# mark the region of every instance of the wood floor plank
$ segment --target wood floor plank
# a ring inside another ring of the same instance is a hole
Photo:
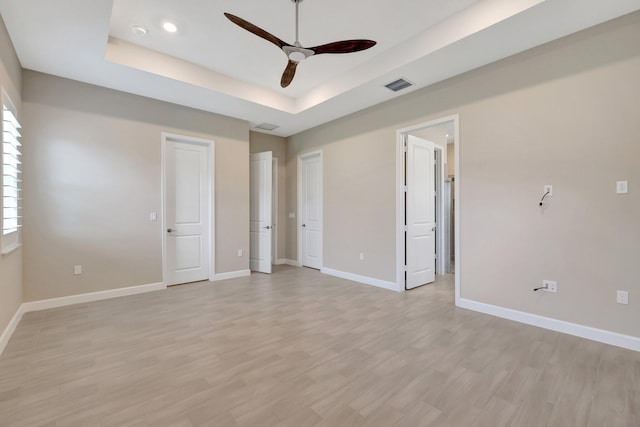
[[[530,426],[535,427],[640,426],[640,354],[454,307],[453,276],[440,276],[434,284],[400,294],[320,274],[316,270],[281,266],[271,275],[258,275],[213,283],[206,282],[174,287],[166,290],[25,314],[0,359],[0,427],[110,427],[207,427],[311,427]]]

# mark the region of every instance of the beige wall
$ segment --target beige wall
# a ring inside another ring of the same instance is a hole
[[[22,272],[23,252],[20,248],[10,253],[0,256],[0,336],[2,334],[22,302]],[[23,121],[20,92],[21,84],[21,67],[3,21],[0,18],[0,84],[7,93],[14,105],[18,110],[18,119]],[[0,197],[0,206],[3,201]]]
[[[640,126],[640,43],[640,13],[635,13],[308,131],[288,138],[287,201],[290,210],[296,207],[296,155],[316,148],[324,150],[324,266],[388,281],[395,281],[395,131],[403,127],[454,114],[460,117],[460,163],[457,173],[461,188],[461,291],[464,298],[640,337],[640,263],[640,192],[633,189],[640,186]],[[287,231],[287,257],[296,258],[296,226],[291,222]],[[558,294],[531,292],[544,279],[558,280]],[[543,211],[537,206],[544,184],[554,184],[554,195]],[[614,302],[617,288],[630,291],[630,304],[625,307]],[[630,194],[623,196],[615,194],[615,180],[629,180]],[[357,254],[363,250],[373,255],[359,262]]]
[[[158,282],[162,281],[161,237],[161,131],[215,140],[215,210],[216,274],[248,269],[249,131],[247,122],[25,70],[23,86],[23,105],[25,121],[25,186],[24,281],[25,301],[35,300]],[[83,265],[83,274],[75,277],[72,270],[75,264]],[[158,222],[148,221],[151,211],[158,212]],[[236,257],[238,248],[244,249],[244,257]]]
[[[277,214],[278,215],[275,235],[277,239],[277,250],[276,259],[282,259],[286,258],[286,227],[287,221],[286,198],[286,142],[285,138],[273,135],[255,132],[250,132],[250,151],[252,154],[257,153],[271,151],[274,157],[277,157],[278,171],[278,181],[277,185],[278,189]]]

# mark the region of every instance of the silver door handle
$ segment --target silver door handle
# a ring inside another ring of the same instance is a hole
[[[174,230],[172,228],[168,228],[167,231],[168,233],[172,233]]]
[[[266,226],[262,228],[269,230],[271,227],[269,226]]]

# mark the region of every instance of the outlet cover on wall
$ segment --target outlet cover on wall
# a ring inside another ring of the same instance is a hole
[[[243,249],[238,249],[237,251],[237,255],[238,257],[242,257],[243,255]]]
[[[628,291],[618,290],[617,293],[617,303],[626,305],[627,303],[628,305]]]
[[[541,289],[547,292],[556,293],[557,293],[557,282],[555,281],[547,280],[543,280],[543,289]]]
[[[544,193],[542,194],[547,194],[547,197],[552,196],[553,196],[553,185],[551,185],[547,184],[549,185],[544,185],[543,189]]]
[[[617,181],[616,184],[616,193],[619,194],[628,194],[628,181]]]
[[[80,265],[74,265],[74,275],[81,275],[82,273],[82,266]]]

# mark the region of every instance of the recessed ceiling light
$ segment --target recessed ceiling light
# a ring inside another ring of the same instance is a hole
[[[165,31],[169,33],[175,33],[179,30],[178,29],[177,25],[172,22],[168,21],[165,21],[162,26],[164,30]]]
[[[132,27],[132,31],[135,32],[133,33],[139,36],[146,36],[148,31],[144,26],[134,25]]]

